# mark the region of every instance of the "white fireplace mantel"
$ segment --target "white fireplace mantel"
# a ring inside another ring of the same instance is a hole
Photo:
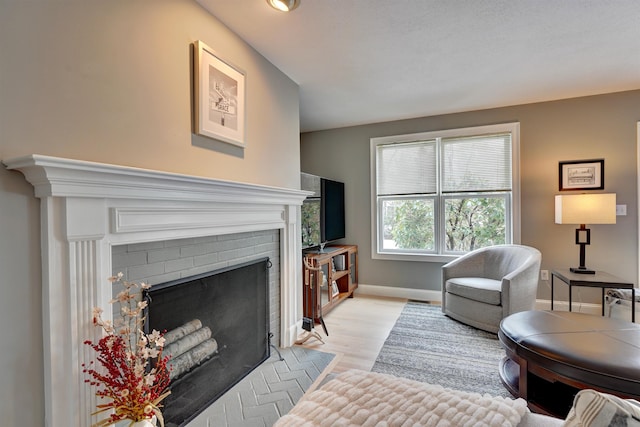
[[[281,346],[292,346],[297,336],[297,322],[301,312],[301,253],[298,220],[299,208],[307,193],[302,191],[226,181],[119,166],[36,155],[32,155],[4,161],[8,169],[19,170],[34,187],[36,197],[41,198],[41,236],[45,394],[45,425],[52,427],[85,427],[96,421],[89,416],[96,406],[95,396],[85,383],[81,365],[94,359],[95,354],[82,341],[99,338],[99,333],[91,323],[92,307],[107,307],[111,298],[111,287],[107,279],[112,273],[111,247],[116,245],[274,229],[281,229]]]

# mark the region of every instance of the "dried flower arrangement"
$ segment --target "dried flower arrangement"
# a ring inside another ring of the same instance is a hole
[[[92,361],[89,367],[83,365],[83,372],[90,377],[85,382],[98,387],[96,395],[102,398],[109,398],[110,402],[97,405],[98,410],[93,415],[112,410],[111,416],[98,422],[92,427],[104,427],[112,425],[122,420],[128,420],[132,423],[156,417],[164,427],[164,422],[160,409],[160,402],[171,393],[168,389],[170,380],[167,365],[170,356],[162,356],[164,341],[163,334],[155,330],[148,334],[142,331],[145,319],[143,312],[147,305],[146,301],[141,298],[141,292],[151,286],[143,283],[139,285],[122,280],[123,274],[108,278],[111,283],[120,283],[125,287],[110,303],[120,305],[120,318],[112,322],[101,319],[102,309],[96,307],[93,311],[93,324],[102,328],[106,335],[96,343],[88,340],[84,343],[90,346],[98,353],[97,358],[103,369],[95,369]]]

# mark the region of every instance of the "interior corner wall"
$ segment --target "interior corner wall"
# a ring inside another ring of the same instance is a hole
[[[0,1],[0,160],[32,154],[46,155],[295,189],[299,188],[299,119],[298,86],[193,0],[132,1],[128,0],[38,0],[40,1]],[[34,197],[33,188],[19,172],[11,172],[0,166],[0,263],[2,295],[0,302],[0,339],[3,349],[0,353],[0,409],[3,425],[45,425],[44,414],[42,307],[39,200]],[[246,73],[246,149],[192,134],[192,42],[202,40],[222,57]]]
[[[617,204],[627,205],[627,216],[618,216],[616,225],[591,225],[591,245],[586,248],[587,265],[616,275],[638,285],[638,228],[636,164],[636,124],[640,118],[640,90],[429,117],[306,133],[301,135],[301,171],[344,181],[346,194],[347,234],[345,242],[359,245],[359,280],[362,284],[441,291],[441,263],[377,260],[371,259],[370,186],[369,138],[393,135],[520,121],[522,243],[542,250],[542,269],[567,268],[578,264],[579,250],[574,241],[575,226],[554,224],[554,195],[558,194],[558,165],[560,161],[604,158],[605,162],[605,192],[617,193]],[[600,289],[574,288],[573,302],[600,302]],[[537,298],[550,300],[550,283],[540,281]],[[568,288],[560,283],[553,292],[556,299],[568,300]]]

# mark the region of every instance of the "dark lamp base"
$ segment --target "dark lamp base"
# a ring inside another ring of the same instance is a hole
[[[595,270],[592,270],[585,267],[571,267],[570,270],[572,273],[583,274],[595,274]]]

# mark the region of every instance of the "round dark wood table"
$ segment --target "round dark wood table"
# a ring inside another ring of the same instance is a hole
[[[500,367],[500,375],[503,383],[513,396],[525,399],[532,411],[563,418],[567,415],[575,395],[579,390],[588,388],[626,398],[640,399],[640,325],[623,320],[580,313],[555,311],[525,311],[510,315],[501,322],[498,337],[506,351],[506,356]]]

